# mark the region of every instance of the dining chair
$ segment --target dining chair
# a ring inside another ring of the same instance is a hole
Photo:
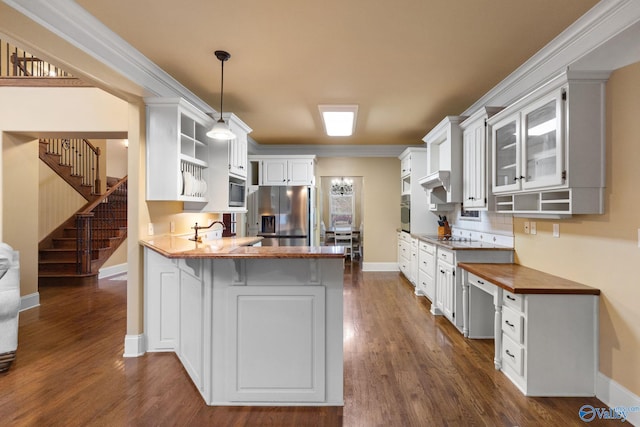
[[[344,247],[345,258],[347,255],[352,260],[353,244],[353,234],[350,228],[336,228],[334,234],[334,241],[335,246],[340,246]]]

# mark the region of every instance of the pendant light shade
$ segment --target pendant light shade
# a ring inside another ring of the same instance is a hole
[[[223,96],[224,74],[224,62],[230,58],[230,53],[219,50],[214,52],[216,56],[221,62],[221,83],[220,106],[220,118],[207,133],[207,137],[220,140],[230,140],[236,137],[222,117],[223,111]]]

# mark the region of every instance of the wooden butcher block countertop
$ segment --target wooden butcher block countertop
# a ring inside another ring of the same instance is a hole
[[[556,276],[541,271],[515,264],[464,263],[458,263],[459,267],[484,279],[497,286],[516,294],[576,294],[599,295],[601,290],[588,286]]]

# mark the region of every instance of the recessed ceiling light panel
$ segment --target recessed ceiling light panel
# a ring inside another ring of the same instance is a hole
[[[318,105],[326,132],[328,136],[349,136],[353,134],[355,130],[355,125],[357,117],[358,105]]]

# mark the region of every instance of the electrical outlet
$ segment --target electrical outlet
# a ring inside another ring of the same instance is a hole
[[[560,237],[560,233],[559,224],[553,224],[553,237],[559,238]]]
[[[536,222],[531,222],[530,225],[530,234],[535,235],[537,234],[537,229]]]
[[[524,232],[525,234],[529,234],[530,232],[530,223],[527,221],[525,221],[524,224]]]
[[[154,235],[154,230],[153,223],[148,223],[148,235],[150,236]]]
[[[170,221],[170,232],[173,233],[175,232],[175,223],[174,221]]]

